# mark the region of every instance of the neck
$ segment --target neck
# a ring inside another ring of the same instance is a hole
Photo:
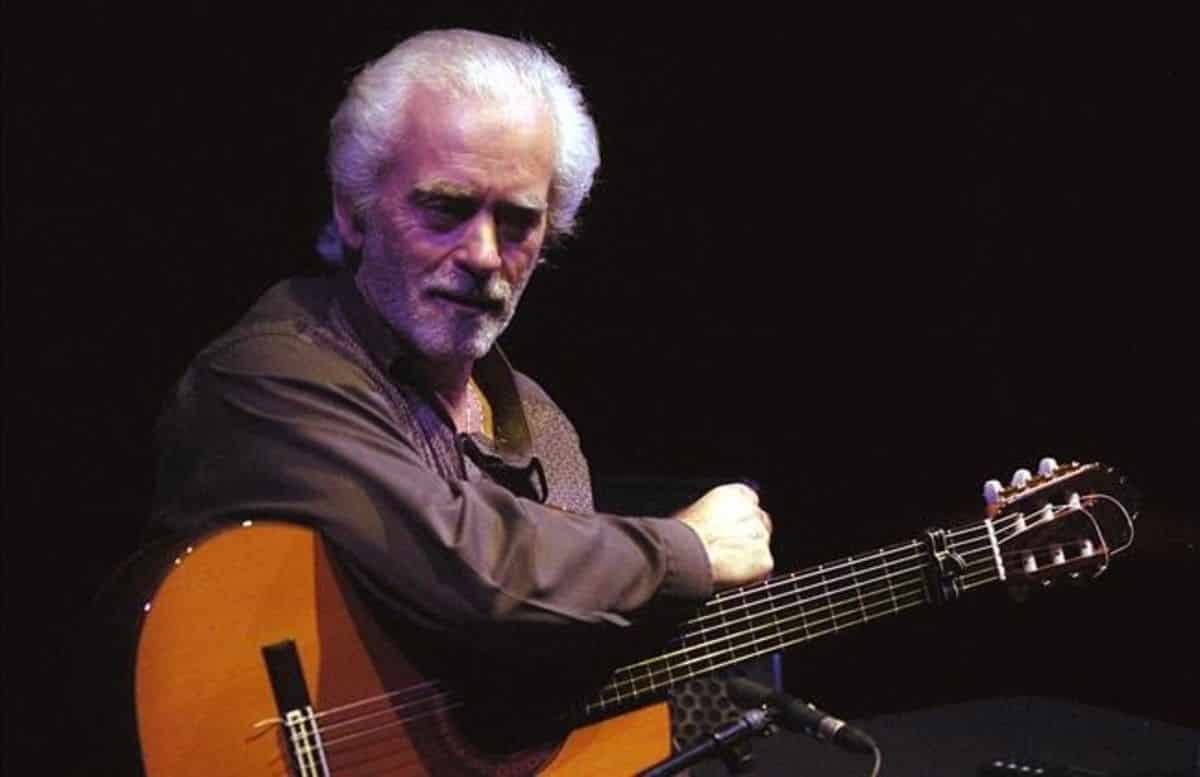
[[[354,283],[363,300],[379,320],[379,326],[387,328],[390,337],[394,339],[405,360],[405,371],[411,379],[433,394],[443,405],[459,429],[463,429],[469,397],[468,386],[476,359],[463,356],[432,359],[388,322],[385,305],[379,304],[370,286],[364,283],[361,274],[355,272]]]
[[[429,385],[433,392],[441,401],[454,422],[456,428],[460,431],[468,431],[468,413],[471,402],[469,386],[473,363],[472,361],[449,368],[424,370]]]

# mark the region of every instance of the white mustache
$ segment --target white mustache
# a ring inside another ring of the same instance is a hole
[[[485,306],[503,307],[508,305],[513,297],[513,285],[498,275],[492,275],[482,285],[478,283],[460,284],[440,284],[436,287],[436,292],[442,294],[462,299],[469,302]]]

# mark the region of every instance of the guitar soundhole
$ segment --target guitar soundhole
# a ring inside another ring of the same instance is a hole
[[[509,756],[553,743],[565,736],[566,730],[561,723],[548,718],[543,711],[526,709],[520,707],[490,708],[475,705],[464,709],[455,716],[455,722],[460,731],[467,737],[474,747],[485,753],[497,756]]]
[[[410,731],[413,743],[428,764],[446,761],[454,763],[454,774],[485,775],[531,775],[548,762],[557,750],[567,733],[563,725],[550,722],[544,715],[511,707],[500,708],[478,704],[469,704],[439,716],[422,727],[426,731]]]

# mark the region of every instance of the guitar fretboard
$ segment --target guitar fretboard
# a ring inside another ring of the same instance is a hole
[[[645,703],[677,683],[938,600],[928,574],[933,562],[926,544],[915,540],[779,576],[757,584],[722,592],[699,609],[660,655],[616,669],[606,686],[581,710],[585,718],[599,717]],[[964,559],[966,567],[960,578],[964,590],[1000,579],[994,535],[1015,530],[999,521],[990,530],[986,522],[947,532],[947,550]]]

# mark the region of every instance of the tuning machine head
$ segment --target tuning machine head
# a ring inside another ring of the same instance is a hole
[[[1006,488],[998,479],[990,479],[985,482],[983,488],[983,498],[990,511],[998,511],[1013,502],[1047,485],[1064,479],[1083,468],[1078,462],[1061,465],[1054,458],[1044,457],[1038,462],[1036,475],[1027,468],[1019,468],[1012,475]]]

